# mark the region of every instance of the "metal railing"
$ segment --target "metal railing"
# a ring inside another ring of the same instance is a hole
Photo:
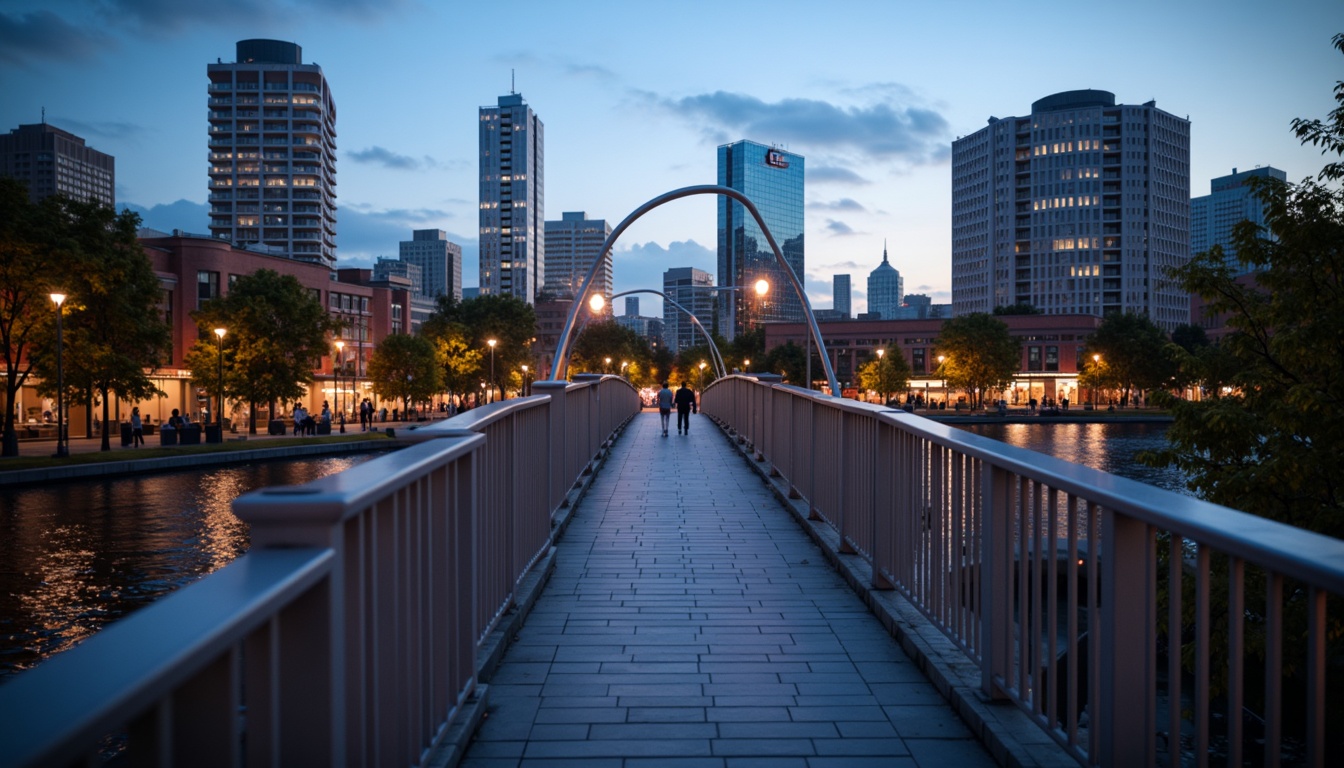
[[[94,763],[109,752],[122,755],[132,764],[199,765],[416,765],[426,761],[476,686],[476,657],[481,640],[512,603],[515,586],[551,544],[552,518],[574,483],[640,406],[637,392],[621,378],[609,376],[579,383],[551,382],[534,385],[545,393],[486,406],[412,432],[415,444],[306,485],[260,490],[235,499],[234,511],[251,526],[251,550],[235,562],[109,627],[83,643],[0,686],[0,763],[17,767]]]
[[[1327,634],[1340,626],[1327,618],[1326,601],[1344,594],[1344,542],[994,441],[914,415],[733,375],[706,388],[701,408],[788,482],[790,495],[804,500],[811,517],[834,527],[842,549],[870,563],[874,588],[897,590],[978,665],[984,695],[1012,700],[1083,765],[1207,764],[1212,755],[1230,765],[1300,763],[1319,766],[1339,757],[1343,708],[1338,687],[1340,664],[1327,658]],[[1247,646],[1263,643],[1263,666],[1249,663]]]

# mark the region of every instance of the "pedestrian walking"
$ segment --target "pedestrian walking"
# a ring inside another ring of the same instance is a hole
[[[677,425],[679,434],[689,434],[689,415],[698,412],[697,400],[694,393],[684,381],[675,394],[674,402],[677,408]]]
[[[138,406],[132,409],[130,420],[133,441],[131,446],[137,448],[144,444],[143,429],[143,424]]]
[[[662,382],[662,388],[656,395],[656,401],[658,406],[663,438],[667,437],[671,410],[674,398],[673,393],[669,387],[669,382]]]

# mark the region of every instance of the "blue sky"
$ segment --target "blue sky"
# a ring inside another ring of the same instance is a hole
[[[866,276],[880,261],[884,239],[909,292],[950,301],[950,144],[996,117],[1028,114],[1033,101],[1058,91],[1089,88],[1112,91],[1121,103],[1148,102],[1192,121],[1192,193],[1206,195],[1211,177],[1271,164],[1297,181],[1322,167],[1317,150],[1301,147],[1288,128],[1292,117],[1325,117],[1344,64],[1329,38],[1344,29],[1344,3],[1334,0],[1085,3],[909,2],[544,2],[477,3],[412,0],[6,0],[0,11],[0,131],[46,119],[117,158],[117,204],[141,210],[149,226],[207,233],[206,64],[233,60],[238,39],[273,38],[301,44],[305,62],[322,66],[337,103],[339,264],[367,265],[419,228],[442,228],[465,248],[464,283],[477,283],[477,110],[515,86],[546,124],[546,218],[580,210],[615,224],[648,199],[677,187],[715,182],[715,146],[740,139],[778,144],[807,157],[806,284],[814,308],[831,307],[831,275],[852,274],[855,311],[864,310]],[[667,267],[694,266],[714,273],[715,216],[712,198],[698,196],[666,206],[641,219],[616,246],[616,289],[657,288]],[[658,314],[657,303],[644,296],[641,314]]]

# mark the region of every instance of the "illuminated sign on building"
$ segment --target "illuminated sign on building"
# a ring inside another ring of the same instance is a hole
[[[782,169],[790,167],[784,153],[774,148],[767,151],[765,158],[765,163],[769,166]]]

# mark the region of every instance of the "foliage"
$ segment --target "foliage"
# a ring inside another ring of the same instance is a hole
[[[1091,361],[1094,355],[1100,355],[1103,365],[1089,367],[1090,377],[1084,377],[1083,386],[1109,387],[1119,389],[1121,402],[1129,402],[1132,394],[1139,390],[1153,390],[1170,386],[1177,370],[1164,350],[1169,342],[1162,330],[1145,316],[1132,313],[1108,315],[1086,341],[1085,359]]]
[[[737,334],[734,339],[725,346],[718,338],[714,339],[724,353],[729,369],[745,369],[744,361],[749,360],[759,362],[765,360],[765,331],[763,326],[757,327]]]
[[[140,216],[126,209],[121,214],[97,201],[81,201],[55,196],[56,215],[46,220],[57,228],[55,248],[70,256],[69,268],[51,280],[67,294],[63,327],[63,380],[68,392],[98,393],[102,401],[102,423],[109,422],[111,395],[134,401],[162,394],[145,371],[159,366],[171,348],[171,331],[160,308],[164,290],[137,238]],[[34,370],[43,377],[42,392],[55,393],[57,358],[54,344],[33,350]],[[101,449],[110,450],[110,429],[103,429]]]
[[[369,359],[367,370],[375,392],[380,398],[403,399],[403,410],[409,412],[412,403],[426,401],[442,390],[441,369],[436,358],[434,344],[423,336],[404,334],[393,334],[384,338],[376,347]]]
[[[1236,279],[1217,250],[1199,256],[1173,273],[1183,288],[1204,297],[1213,313],[1224,316],[1228,332],[1212,353],[1180,351],[1176,354],[1188,377],[1219,384],[1205,400],[1187,401],[1162,393],[1158,401],[1174,413],[1167,449],[1141,455],[1140,460],[1154,466],[1176,466],[1190,476],[1190,487],[1207,500],[1337,538],[1344,537],[1344,488],[1339,481],[1344,459],[1344,273],[1344,192],[1337,184],[1344,174],[1344,86],[1343,81],[1335,87],[1336,106],[1327,121],[1293,121],[1298,137],[1336,157],[1316,177],[1296,184],[1270,179],[1252,179],[1253,191],[1264,206],[1267,233],[1246,220],[1235,226],[1232,237],[1239,259],[1253,269],[1254,280]],[[1284,590],[1284,660],[1302,659],[1308,591],[1290,582]],[[1208,621],[1213,628],[1226,627],[1227,569],[1214,564],[1212,594],[1217,596]],[[1338,598],[1330,598],[1327,658],[1339,657],[1342,631]],[[1247,668],[1263,646],[1262,621],[1246,621]],[[1254,569],[1248,569],[1245,606],[1264,605],[1263,586]],[[1344,53],[1344,34],[1334,37],[1334,46]],[[1226,657],[1212,660],[1214,670],[1227,665]],[[1335,670],[1325,687],[1339,686]]]
[[[1022,366],[1020,342],[1012,336],[1006,323],[986,313],[971,313],[945,321],[936,346],[945,359],[939,369],[940,376],[945,379],[949,388],[966,390],[969,394],[972,408],[979,408],[987,391],[1005,388]]]
[[[621,325],[613,317],[607,317],[600,322],[588,323],[574,340],[570,355],[570,372],[610,373],[622,374],[622,362],[629,364],[623,373],[638,386],[651,381],[652,353],[644,339],[631,329]],[[605,362],[608,357],[612,360],[610,366]]]
[[[676,357],[672,380],[674,384],[678,382],[686,382],[699,391],[717,378],[717,373],[712,352],[707,343],[683,349]],[[705,363],[704,369],[700,367],[701,363]]]
[[[492,354],[496,378],[504,379],[523,365],[533,365],[531,346],[536,330],[536,316],[532,306],[513,296],[491,294],[457,302],[450,296],[439,296],[437,309],[421,327],[421,335],[431,338],[442,338],[446,325],[456,324],[465,330],[466,344],[482,352],[478,374],[480,380],[488,380],[491,375],[491,350],[487,342],[491,339],[497,340]]]
[[[485,351],[471,344],[469,330],[459,322],[442,322],[431,328],[422,325],[421,335],[430,341],[434,348],[436,361],[440,368],[442,382],[446,392],[451,396],[463,397],[474,389],[480,380],[479,374],[486,355]]]
[[[858,369],[858,383],[863,389],[877,392],[884,403],[888,400],[892,393],[903,391],[907,389],[912,372],[910,366],[898,349],[894,351],[888,348],[882,356],[871,358]]]
[[[17,395],[32,370],[31,352],[35,344],[46,340],[44,332],[54,338],[55,309],[48,295],[54,291],[53,277],[70,273],[68,253],[51,247],[47,240],[57,219],[44,217],[54,210],[55,199],[41,206],[31,204],[26,186],[17,180],[0,176],[0,348],[6,373],[4,402],[6,406],[3,428],[3,456],[19,456],[16,422],[23,415],[17,413]]]
[[[753,368],[758,372],[776,373],[781,375],[785,382],[799,386],[806,386],[806,354],[804,348],[791,341],[781,345],[777,346],[767,352],[763,365],[758,366],[753,360]]]
[[[252,416],[249,432],[255,434],[257,405],[297,400],[315,380],[313,371],[319,367],[322,357],[332,352],[328,334],[338,329],[324,307],[297,278],[263,268],[232,283],[226,294],[206,302],[192,316],[197,325],[198,337],[185,356],[185,365],[193,371],[193,382],[213,391],[217,389],[218,344],[212,329],[222,326],[227,331],[224,341],[224,391],[233,398],[249,403]]]
[[[993,315],[998,316],[1023,315],[1038,315],[1043,314],[1041,310],[1028,302],[1019,302],[1012,305],[997,306],[993,310]]]

